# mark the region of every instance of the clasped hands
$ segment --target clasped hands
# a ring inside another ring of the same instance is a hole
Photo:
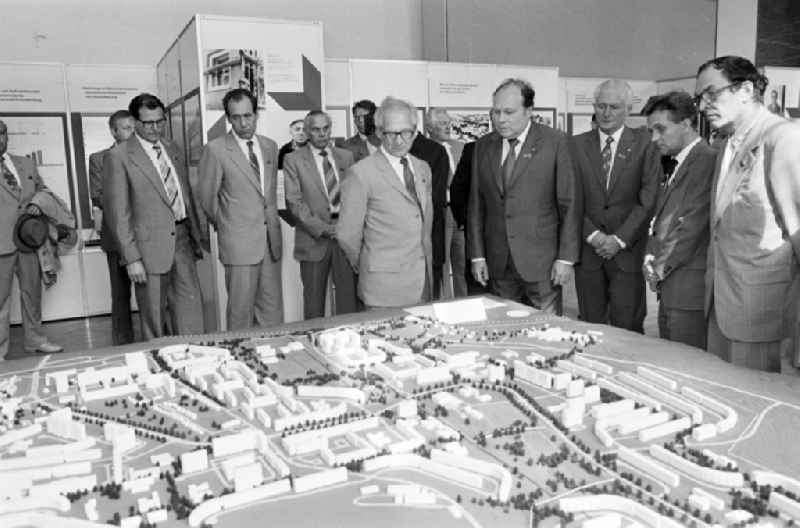
[[[608,260],[614,257],[622,248],[615,236],[606,234],[599,231],[591,239],[590,244],[601,258]]]

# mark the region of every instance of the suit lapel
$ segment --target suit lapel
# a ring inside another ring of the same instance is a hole
[[[156,190],[164,202],[169,206],[170,203],[167,197],[165,188],[158,171],[148,155],[145,151],[135,134],[128,140],[127,147],[129,160],[140,170]]]
[[[226,149],[231,159],[245,177],[256,189],[261,194],[263,194],[262,186],[253,169],[237,141],[233,136],[233,132],[229,132],[226,138]],[[266,163],[266,158],[262,147],[262,158]],[[260,149],[261,144],[258,141]]]
[[[516,161],[514,167],[511,180],[508,185],[508,190],[512,187],[522,173],[524,174],[535,154],[541,139],[541,135],[537,125],[531,123],[525,143],[521,147]]]
[[[616,152],[611,172],[610,179],[607,190],[608,194],[610,195],[621,174],[626,168],[630,160],[633,140],[633,133],[628,127],[624,127]],[[602,161],[601,166],[602,169]]]

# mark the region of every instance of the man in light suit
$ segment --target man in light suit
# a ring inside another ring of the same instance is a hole
[[[642,333],[646,309],[645,287],[642,267],[648,229],[662,173],[658,152],[645,128],[631,129],[623,125],[631,108],[633,96],[630,86],[622,80],[606,80],[595,89],[594,106],[598,129],[573,137],[571,142],[572,158],[583,195],[584,207],[580,263],[574,270],[580,318],[585,321],[612,325]]]
[[[780,371],[782,346],[797,352],[798,312],[797,305],[800,292],[800,127],[769,112],[762,103],[767,80],[750,61],[741,57],[726,56],[712,59],[699,67],[696,83],[696,101],[713,128],[726,132],[728,136],[718,156],[711,196],[710,245],[706,278],[706,310],[709,318],[708,351],[734,364],[767,371]]]
[[[228,294],[227,317],[229,331],[277,325],[283,323],[283,302],[281,272],[282,240],[277,205],[277,144],[271,139],[256,134],[258,115],[257,99],[246,89],[238,88],[228,92],[222,100],[232,131],[210,142],[204,147],[199,166],[198,194],[201,205],[218,234],[219,258],[225,268],[225,277]]]
[[[451,138],[450,130],[452,120],[445,108],[431,108],[426,115],[426,129],[431,139],[441,144],[445,150],[448,158],[449,173],[445,190],[444,249],[444,297],[463,297],[467,295],[467,289],[465,277],[465,249],[463,224],[460,228],[456,222],[451,209],[451,203],[450,188],[464,148],[464,144]],[[452,276],[452,283],[447,276],[449,272]]]
[[[112,148],[105,157],[103,176],[103,211],[120,257],[134,288],[140,315],[143,337],[147,340],[164,335],[167,323],[170,332],[177,335],[204,333],[202,301],[195,261],[202,255],[201,245],[202,235],[193,198],[189,186],[184,156],[178,146],[161,138],[165,122],[165,106],[156,96],[145,93],[133,98],[128,109],[135,120],[135,133],[126,141]]]
[[[354,273],[336,240],[336,226],[341,208],[341,185],[347,170],[353,163],[353,155],[348,151],[331,145],[331,120],[328,114],[317,110],[309,113],[305,119],[305,130],[309,139],[308,145],[288,155],[284,166],[286,203],[296,221],[294,258],[300,262],[301,279],[303,284],[304,318],[309,319],[324,316],[325,301],[328,277],[331,273],[335,289],[335,314],[351,313],[358,310]]]
[[[431,193],[431,173],[427,164],[408,153],[416,133],[417,109],[409,103],[390,97],[385,99],[376,113],[375,123],[382,145],[377,152],[351,167],[342,185],[342,207],[336,230],[337,239],[348,260],[358,275],[358,294],[368,308],[407,306],[430,300],[432,264],[431,231],[433,212]]]
[[[578,260],[580,204],[566,138],[560,131],[532,122],[535,92],[529,82],[519,79],[505,79],[494,92],[491,113],[494,131],[478,140],[475,146],[467,225],[472,270],[477,281],[484,285],[489,282],[491,291],[499,296],[530,305],[545,312],[561,314],[562,308],[561,288],[572,278],[572,266]]]
[[[48,341],[41,328],[41,272],[37,253],[18,251],[14,241],[14,230],[19,215],[23,213],[34,194],[45,187],[33,161],[25,157],[8,154],[8,132],[6,124],[0,119],[0,363],[4,360],[9,350],[9,331],[11,300],[11,291],[14,274],[19,279],[21,310],[24,333],[24,350],[29,353],[57,353],[63,351],[62,347]]]
[[[682,90],[652,97],[644,109],[652,139],[663,156],[668,156],[670,163],[659,193],[649,239],[646,247],[643,269],[645,277],[652,290],[658,292],[659,302],[658,320],[660,337],[705,349],[707,327],[703,310],[704,296],[704,280],[709,239],[709,198],[716,153],[697,133],[697,110],[690,95]]]
[[[120,264],[120,257],[109,229],[106,219],[103,214],[103,167],[106,154],[115,145],[125,142],[134,132],[134,119],[127,110],[119,110],[111,115],[108,122],[110,132],[114,140],[114,145],[106,149],[90,154],[89,161],[90,195],[95,229],[99,234],[101,247],[106,254],[111,290],[111,315],[112,341],[113,345],[120,345],[133,342],[134,336],[130,304],[131,290],[131,284],[127,272]]]
[[[356,162],[367,157],[376,152],[380,145],[380,140],[375,134],[375,126],[374,117],[376,110],[375,102],[365,99],[356,102],[352,108],[353,121],[357,129],[357,133],[343,142],[338,146],[352,152]]]

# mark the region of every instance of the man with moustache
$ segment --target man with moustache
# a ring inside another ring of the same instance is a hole
[[[105,157],[103,176],[103,209],[116,244],[120,258],[135,289],[143,336],[147,340],[164,335],[167,322],[175,335],[204,333],[202,302],[195,260],[200,258],[202,236],[192,194],[189,187],[184,155],[176,145],[161,138],[165,123],[165,106],[156,96],[145,93],[134,97],[129,106],[129,111],[135,120],[135,133],[126,141],[112,148]]]
[[[580,196],[575,181],[566,138],[563,133],[532,121],[535,91],[529,83],[520,79],[505,79],[494,92],[491,113],[494,131],[478,140],[475,144],[467,223],[469,248],[472,270],[476,280],[485,286],[489,282],[491,291],[499,296],[530,305],[544,312],[562,314],[562,286],[569,282],[579,251]]]
[[[771,113],[763,104],[763,95],[768,82],[749,60],[734,55],[711,59],[699,67],[696,81],[695,100],[713,128],[727,136],[718,157],[711,194],[710,244],[706,280],[706,311],[708,318],[708,351],[733,364],[766,371],[780,372],[782,348],[798,353],[798,301],[800,291],[800,126]]]
[[[349,262],[358,275],[358,294],[368,308],[395,307],[424,303],[430,300],[432,264],[431,231],[433,208],[431,193],[431,173],[428,164],[409,154],[416,131],[417,109],[407,102],[389,96],[382,103],[375,116],[375,124],[382,144],[377,152],[352,166],[343,182],[341,211],[336,230],[336,237]]]
[[[120,345],[133,342],[134,336],[130,304],[131,290],[131,284],[127,272],[120,264],[120,259],[106,220],[103,214],[103,168],[105,157],[110,149],[126,141],[134,132],[134,119],[127,110],[119,110],[111,115],[108,121],[109,130],[114,140],[113,146],[91,154],[89,158],[89,169],[90,191],[95,229],[100,234],[100,246],[106,254],[111,290],[111,311],[112,345]]]
[[[277,206],[277,145],[272,139],[256,134],[258,118],[257,99],[248,89],[238,88],[229,91],[223,98],[223,105],[232,130],[227,134],[211,141],[204,147],[199,164],[198,193],[201,206],[218,234],[219,258],[224,267],[228,300],[226,312],[228,331],[277,325],[283,322],[283,301],[281,275],[282,238]]]
[[[335,147],[331,143],[331,118],[324,112],[316,110],[309,112],[304,121],[309,144],[286,157],[285,165],[285,192],[287,207],[296,221],[294,258],[299,261],[303,288],[304,318],[309,319],[324,316],[328,277],[332,275],[335,291],[335,314],[354,313],[358,308],[354,273],[336,240],[336,225],[341,211],[341,187],[346,171],[353,163],[353,156],[349,151]]]
[[[658,293],[659,301],[658,323],[660,338],[681,342],[700,348],[705,348],[707,327],[703,311],[704,295],[704,280],[709,239],[709,198],[716,153],[697,133],[697,110],[690,95],[680,90],[650,98],[644,109],[652,139],[662,155],[667,157],[666,170],[655,208],[655,215],[645,253],[643,271],[650,288]]]
[[[643,128],[632,129],[625,126],[625,121],[631,108],[633,96],[630,86],[622,80],[606,80],[595,89],[594,106],[598,128],[573,137],[571,143],[572,157],[583,195],[584,207],[580,263],[576,266],[575,275],[580,318],[585,321],[611,325],[642,333],[646,309],[645,287],[642,267],[648,227],[652,214],[662,173],[657,148],[651,143],[648,131]]]

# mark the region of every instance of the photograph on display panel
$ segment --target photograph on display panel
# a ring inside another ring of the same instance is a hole
[[[488,108],[447,108],[446,110],[452,119],[451,128],[451,137],[456,140],[467,143],[478,139],[491,131],[491,123]]]

